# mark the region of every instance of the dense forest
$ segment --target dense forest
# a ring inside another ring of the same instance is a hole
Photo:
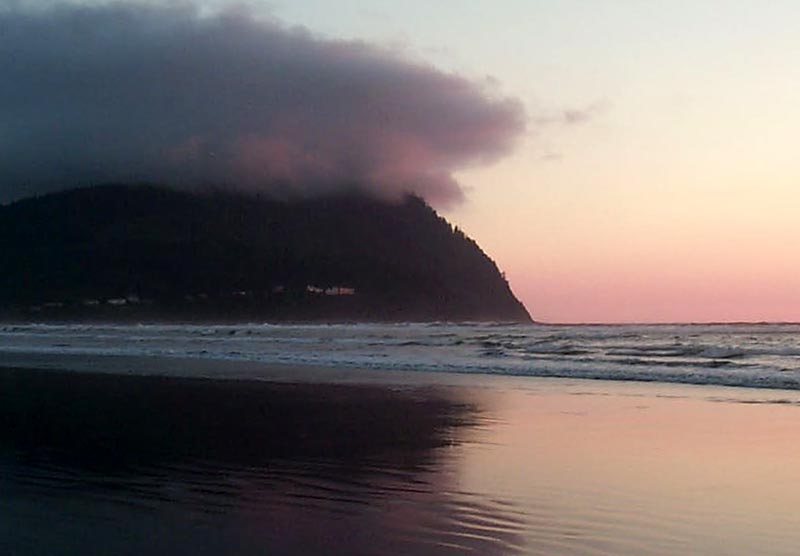
[[[475,320],[530,321],[530,316],[513,294],[494,262],[470,238],[452,226],[421,199],[411,196],[396,202],[385,202],[354,193],[290,202],[278,201],[253,195],[213,192],[195,193],[148,185],[108,185],[64,191],[18,201],[0,208],[0,305],[4,316],[14,318],[236,320]]]

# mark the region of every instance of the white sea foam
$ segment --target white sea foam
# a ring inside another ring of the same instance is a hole
[[[252,323],[232,325],[102,325],[14,324],[0,325],[0,364],[4,353],[30,353],[180,357],[386,369],[669,382],[755,387],[800,389],[800,325],[767,325],[531,326],[492,324],[320,324],[286,325]]]

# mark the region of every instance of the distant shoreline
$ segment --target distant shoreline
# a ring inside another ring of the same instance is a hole
[[[201,325],[214,326],[262,324],[287,325],[320,324],[346,325],[373,324],[438,324],[459,325],[488,324],[530,326],[548,324],[534,320],[529,321],[479,320],[461,320],[409,319],[343,318],[339,319],[326,317],[304,318],[259,318],[259,315],[237,315],[215,318],[172,316],[155,316],[136,313],[100,317],[94,316],[68,316],[48,318],[33,318],[28,314],[24,315],[0,311],[0,325],[68,325],[72,324],[123,325]],[[553,326],[581,326],[570,324],[553,324]]]

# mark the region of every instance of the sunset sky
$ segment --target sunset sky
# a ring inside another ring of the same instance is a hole
[[[457,175],[469,192],[467,202],[444,213],[476,238],[507,274],[514,289],[537,319],[554,322],[800,320],[800,160],[796,146],[800,120],[800,5],[791,1],[582,1],[410,2],[357,2],[277,2],[272,4],[275,15],[335,37],[357,37],[395,45],[444,69],[475,78],[492,75],[505,93],[522,99],[529,114],[528,133],[514,154],[496,164]],[[567,110],[584,115],[571,123],[560,117]]]
[[[522,101],[528,123],[507,157],[493,156],[490,164],[469,163],[452,171],[465,194],[463,202],[443,204],[440,211],[474,238],[505,272],[513,288],[538,321],[557,322],[800,321],[800,157],[797,153],[797,133],[800,128],[800,5],[793,1],[554,1],[506,0],[495,2],[454,0],[428,1],[294,0],[250,3],[253,11],[270,15],[286,26],[301,25],[321,39],[356,39],[391,50],[400,57],[480,83],[502,98]],[[441,162],[448,171],[462,164],[462,158]],[[212,11],[226,3],[209,1],[202,4]],[[22,5],[44,6],[49,2],[18,2]],[[180,144],[181,154],[193,144]]]

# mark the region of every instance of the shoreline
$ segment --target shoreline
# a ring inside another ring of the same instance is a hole
[[[0,351],[2,358],[0,369],[14,368],[52,371],[143,376],[292,383],[372,385],[382,385],[391,387],[426,386],[448,386],[506,388],[547,387],[557,390],[564,387],[578,388],[582,385],[617,391],[633,390],[670,392],[683,391],[692,397],[724,397],[747,400],[774,400],[778,403],[800,403],[800,390],[768,387],[736,386],[717,384],[581,377],[540,376],[462,372],[366,368],[354,366],[317,365],[297,363],[283,363],[177,356],[100,355],[44,353]]]
[[[0,368],[0,373],[13,369],[41,372],[130,376],[135,377],[314,385],[367,386],[394,388],[457,387],[466,390],[534,390],[553,393],[588,391],[637,396],[670,396],[702,399],[739,401],[743,403],[771,403],[800,406],[800,390],[638,380],[572,377],[511,375],[503,374],[363,368],[344,366],[279,363],[187,357],[22,353],[5,352]]]

